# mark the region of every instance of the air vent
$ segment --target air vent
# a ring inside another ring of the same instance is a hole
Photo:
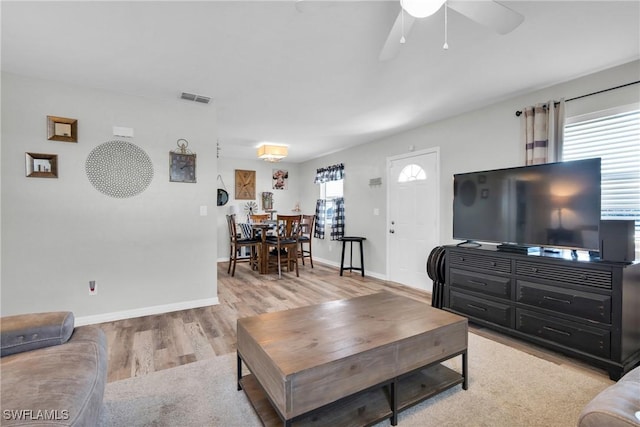
[[[206,96],[193,94],[184,92],[182,92],[181,97],[181,99],[207,104],[209,104],[211,100],[211,98]]]

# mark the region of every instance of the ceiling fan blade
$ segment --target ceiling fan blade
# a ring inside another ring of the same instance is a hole
[[[448,7],[476,22],[493,29],[498,33],[503,35],[512,31],[524,21],[524,16],[501,4],[495,1],[479,1],[449,0],[447,3]]]
[[[380,53],[379,58],[380,61],[388,61],[396,56],[401,46],[400,40],[403,35],[402,26],[402,10],[398,15],[392,27]],[[404,36],[406,37],[409,33],[416,19],[405,12],[404,17]]]

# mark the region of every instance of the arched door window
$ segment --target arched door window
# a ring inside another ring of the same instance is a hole
[[[411,164],[404,167],[401,171],[398,177],[398,182],[401,183],[413,181],[423,180],[427,179],[426,173],[423,168],[416,164]]]

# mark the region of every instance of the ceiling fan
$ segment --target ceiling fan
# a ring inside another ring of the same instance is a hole
[[[503,35],[512,31],[524,21],[524,16],[501,4],[496,1],[488,0],[401,0],[401,10],[392,27],[380,53],[379,61],[387,61],[393,59],[397,54],[401,45],[401,41],[410,31],[417,19],[423,18],[434,14],[443,6],[453,10],[482,25],[493,29],[499,34]]]

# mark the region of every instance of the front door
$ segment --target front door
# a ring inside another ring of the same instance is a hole
[[[432,282],[425,271],[427,258],[432,249],[439,244],[439,148],[434,148],[401,156],[396,156],[388,159],[388,181],[387,237],[387,271],[389,280],[431,292]]]

